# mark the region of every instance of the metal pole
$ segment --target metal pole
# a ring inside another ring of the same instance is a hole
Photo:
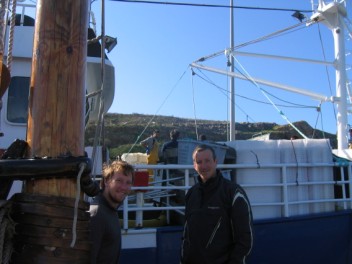
[[[230,79],[230,141],[236,140],[235,139],[235,98],[234,85],[234,81],[235,81],[233,76],[231,76]],[[234,46],[234,17],[233,10],[234,12],[233,4],[233,0],[230,0],[230,49],[233,50]],[[230,56],[229,60],[230,64],[230,71],[234,73],[234,60],[233,56]]]
[[[338,99],[336,106],[337,112],[337,130],[338,150],[346,149],[348,146],[348,138],[347,115],[347,99],[346,65],[345,56],[345,41],[343,19],[346,15],[346,10],[343,3],[332,2],[328,5],[324,5],[320,2],[317,13],[312,16],[312,19],[317,19],[327,26],[332,32],[334,40],[335,52],[335,58],[336,66],[335,70],[336,80],[336,96]]]
[[[346,98],[347,98],[346,75],[345,50],[344,35],[344,27],[340,25],[333,31],[335,46],[335,58],[337,62],[336,65],[336,90],[337,88],[336,95],[340,99],[337,104],[337,118],[338,124],[337,129],[338,149],[340,150],[348,148],[348,140],[347,133],[348,129],[347,124],[347,103]]]

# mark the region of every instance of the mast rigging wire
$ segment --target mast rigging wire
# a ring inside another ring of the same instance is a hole
[[[156,4],[175,5],[196,6],[200,6],[215,7],[225,7],[232,8],[230,7],[232,6],[209,5],[201,4],[183,3],[167,2],[150,1],[146,1],[138,0],[139,1],[133,0],[117,0],[115,1],[122,2],[139,3],[152,4]],[[296,11],[298,10],[286,9],[277,9],[265,8],[245,7],[241,7],[235,6],[235,7],[231,7],[233,8],[238,8],[262,10],[283,11]],[[256,42],[247,42],[249,43],[245,43],[245,45],[249,45],[254,43]],[[312,10],[306,11],[302,10],[299,12],[312,12]],[[273,36],[269,36],[265,39],[269,39]],[[297,25],[297,26],[304,23],[306,22],[303,22]],[[235,48],[239,48],[242,46],[239,46]],[[288,106],[282,106],[285,107],[290,107]],[[269,94],[271,93],[265,92]],[[257,40],[260,41],[260,40],[261,39]]]
[[[302,29],[303,27],[299,28],[297,28],[306,23],[302,21],[302,22],[284,29],[275,32],[257,39],[238,45],[232,49],[229,49],[225,50],[226,55],[232,53],[227,51],[231,50],[229,51],[234,50],[256,43],[266,40],[271,39],[274,37],[278,37],[280,35],[290,33],[286,31],[291,31],[291,32]],[[224,51],[220,51],[205,57],[202,57],[195,62],[202,62],[208,59],[213,58],[222,54],[223,54]],[[320,28],[319,27],[319,32],[320,40],[322,47],[324,59],[326,62],[326,58],[323,45],[322,43],[321,34]],[[330,78],[328,74],[328,70],[326,66],[326,73],[327,73],[330,90],[330,94],[332,94],[331,87],[331,83]],[[266,93],[276,98],[275,96],[264,90],[262,90]],[[336,113],[335,108],[333,108],[335,115],[335,120],[336,118]],[[281,107],[288,107],[290,106],[285,106],[281,105]],[[348,29],[346,25],[344,26]],[[312,20],[307,20],[310,21]],[[239,96],[241,95],[236,95]],[[261,102],[264,103],[266,102]],[[318,107],[313,107],[316,108]]]
[[[292,30],[298,27],[300,27],[304,28],[303,25],[306,22],[302,22],[292,26],[282,29],[272,33],[253,40],[246,42],[240,44],[236,46],[231,49],[227,49],[226,51],[234,51],[241,48],[257,43],[270,39],[275,38],[273,37],[278,37],[282,34],[288,34],[288,32],[286,31]],[[202,62],[211,58],[213,58],[223,54],[225,51],[226,50],[221,50],[210,55],[202,57],[195,61],[195,63],[200,62]]]
[[[267,95],[263,89],[256,83],[254,79],[250,77],[250,76],[245,70],[236,58],[234,57],[235,60],[241,67],[245,72],[246,76],[248,76],[248,80],[250,80],[263,94],[273,106],[279,113],[283,119],[297,131],[302,137],[306,139],[308,137],[302,133],[288,118]]]
[[[113,1],[120,2],[133,3],[154,4],[171,5],[180,6],[201,7],[222,8],[243,9],[252,10],[273,11],[278,11],[293,12],[298,11],[304,13],[309,13],[313,11],[311,10],[299,10],[295,9],[275,8],[268,8],[258,7],[238,6],[225,5],[207,4],[188,3],[180,2],[164,2],[166,1],[161,2],[157,1],[137,0],[111,0]]]
[[[320,116],[322,129],[323,131],[323,118],[321,110],[321,101],[318,107],[316,106],[302,105],[283,100],[283,99],[279,98],[276,96],[267,91],[262,88],[259,88],[262,90],[267,94],[283,102],[285,102],[289,104],[292,104],[292,106],[288,105],[276,104],[275,105],[279,107],[283,107],[288,108],[288,107],[295,108],[311,108],[316,109],[318,113],[317,118],[316,124],[315,124],[313,133],[312,138],[314,138],[315,131],[317,130],[317,123]],[[224,93],[226,97],[228,97],[228,90],[226,95],[224,92],[226,90],[225,89],[217,85],[211,81],[207,78],[201,76],[197,73],[195,73],[192,68],[193,73],[206,82],[216,87],[222,92]],[[261,101],[251,98],[237,94],[235,94],[236,96],[255,102],[263,104],[271,105],[274,103],[272,103]],[[236,103],[235,104],[236,108],[238,108],[243,114],[247,116],[247,121],[248,117],[253,123],[257,122],[252,118],[250,117],[248,113],[244,110]],[[246,77],[246,75],[241,72],[238,68],[236,68],[242,75]],[[197,68],[197,70],[201,72],[204,75],[203,71]],[[325,134],[322,130],[323,136],[325,139]],[[282,113],[284,112],[280,111],[278,112]],[[248,78],[247,79],[250,81]]]
[[[291,105],[276,104],[279,105],[277,106],[288,108],[310,108],[317,109],[317,107],[315,106],[306,105],[298,104],[284,100],[280,98],[265,90],[266,93],[280,101],[284,102]],[[228,99],[228,91],[209,80],[204,77],[200,76],[199,74],[194,72],[194,74],[198,76],[199,78],[212,85],[219,89]],[[263,104],[270,104],[270,103],[251,98],[250,98],[246,96],[235,93],[235,95],[244,99],[255,102]],[[236,69],[244,76],[245,76],[237,67]],[[203,71],[199,69],[196,69],[199,71],[204,75]],[[235,105],[238,107],[239,107],[236,103]]]
[[[104,123],[104,119],[105,115],[104,110],[104,92],[103,94],[104,88],[105,66],[105,41],[101,41],[101,73],[100,71],[101,77],[101,87],[99,95],[99,103],[100,101],[99,107],[98,120],[96,126],[92,152],[92,175],[95,182],[96,176],[95,170],[96,166],[96,155],[98,146],[101,142],[102,134]],[[105,0],[102,0],[101,7],[101,35],[103,40],[105,39]],[[104,141],[103,144],[104,146]]]
[[[152,117],[142,131],[137,137],[135,141],[129,150],[128,153],[130,153],[135,146],[137,144],[141,137],[150,125],[163,106],[171,95],[174,90],[178,85],[178,84],[183,77],[186,73],[188,69],[188,67],[181,75],[177,82],[175,84],[171,89],[170,91],[161,104]]]
[[[229,100],[229,95],[228,97],[229,91],[219,86],[207,78],[201,76],[193,71],[195,75],[196,75],[201,79],[210,84],[214,86],[227,98],[227,103]],[[250,117],[248,113],[241,108],[236,102],[235,105],[235,106],[242,111],[243,114],[247,116],[254,122],[256,121],[251,117]],[[255,101],[260,102],[258,103],[269,104],[266,102],[260,101],[243,96],[236,94],[235,94],[236,96],[243,97],[243,98],[248,100]],[[200,72],[207,77],[200,69],[196,69]]]
[[[320,25],[318,22],[318,29],[319,39],[321,47],[322,53],[324,60],[325,62],[326,60],[326,56],[324,44],[322,39],[321,28],[320,30]],[[328,68],[329,67],[325,66],[325,70],[328,82],[328,86],[330,91],[330,96],[333,96],[332,87],[329,73],[328,72]],[[335,122],[337,122],[336,116],[337,116],[335,107],[332,104],[333,112],[334,112]]]

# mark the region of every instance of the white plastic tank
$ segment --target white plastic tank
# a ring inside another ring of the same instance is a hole
[[[314,140],[305,140],[306,147],[307,153],[307,158],[308,162],[317,163],[324,163],[333,162],[332,150],[328,139],[316,139]],[[334,199],[334,188],[333,184],[325,185],[321,184],[309,185],[309,197],[311,200],[320,199]],[[333,181],[333,167],[312,167],[308,169],[308,179],[310,182]],[[311,213],[315,213],[324,212],[334,211],[335,206],[334,203],[328,202],[322,203],[315,203],[311,204],[310,209]]]
[[[255,141],[238,140],[225,143],[236,150],[237,156],[236,164],[249,164],[258,163],[258,168],[252,168],[236,169],[236,175],[237,183],[241,185],[249,184],[258,185],[254,187],[246,187],[244,188],[250,200],[251,204],[267,204],[269,205],[252,206],[252,210],[254,219],[262,219],[280,217],[282,216],[282,207],[280,204],[282,200],[282,192],[280,186],[266,186],[269,184],[277,184],[281,183],[281,173],[279,168],[270,169],[268,168],[261,168],[261,165],[265,164],[280,163],[280,150],[279,152],[277,141],[273,140],[267,141]]]

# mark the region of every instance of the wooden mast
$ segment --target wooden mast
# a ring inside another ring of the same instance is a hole
[[[85,98],[85,80],[87,48],[88,20],[88,0],[38,0],[37,7],[33,51],[31,80],[30,84],[27,141],[29,148],[27,158],[37,157],[42,160],[47,156],[57,160],[70,157],[75,159],[84,155],[84,120]],[[54,173],[46,178],[35,177],[25,182],[24,192],[16,194],[12,197],[12,217],[16,223],[16,233],[14,237],[14,252],[12,256],[13,263],[89,263],[91,244],[89,238],[89,221],[88,204],[79,200],[83,195],[77,183],[78,173],[76,179],[66,175],[58,175]]]
[[[31,81],[30,86],[27,140],[30,148],[28,157],[36,157],[84,156],[84,129],[85,83],[87,44],[88,12],[88,0],[38,0],[37,8],[33,52]],[[25,193],[38,194],[68,197],[75,197],[77,193],[76,179],[56,178],[49,179],[39,179],[27,181],[25,187]]]

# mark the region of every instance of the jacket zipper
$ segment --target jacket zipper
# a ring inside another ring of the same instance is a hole
[[[210,239],[209,239],[207,244],[206,247],[207,248],[209,247],[213,240],[215,236],[217,231],[219,228],[221,224],[222,217],[221,216],[217,223],[211,235]]]

